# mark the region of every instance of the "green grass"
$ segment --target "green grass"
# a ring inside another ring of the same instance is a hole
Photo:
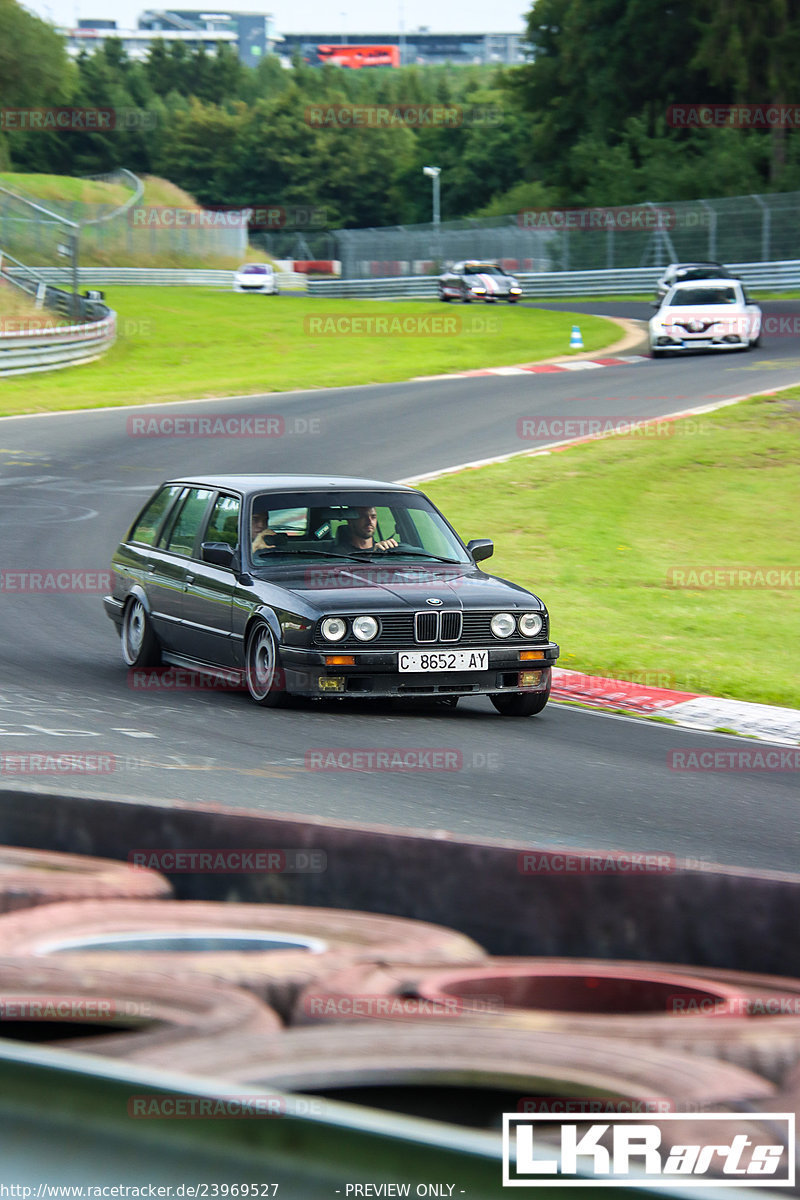
[[[483,305],[447,306],[415,301],[385,304],[368,301],[311,299],[307,297],[246,295],[216,289],[155,287],[106,288],[106,300],[119,316],[120,337],[113,349],[98,362],[72,369],[5,381],[0,392],[0,415],[183,399],[398,381],[416,376],[532,361],[569,353],[572,314]],[[431,336],[425,333],[373,336],[307,332],[306,318],[355,318],[446,322],[459,332]],[[607,320],[581,316],[580,323],[586,351],[599,350],[621,339],[621,329]]]
[[[621,678],[642,678],[645,683],[757,702],[800,707],[800,394],[798,388],[773,396],[756,398],[703,417],[675,423],[672,437],[618,436],[539,457],[524,457],[422,485],[464,537],[493,536],[497,550],[487,568],[540,594],[551,612],[553,638],[562,646],[561,666],[588,673]],[[780,568],[793,571],[794,586],[685,588],[667,585],[668,573],[709,567]]]
[[[43,203],[50,200],[53,204],[78,202],[88,204],[121,205],[132,195],[130,189],[120,184],[112,184],[105,182],[56,175],[4,172],[0,174],[0,184],[12,190],[16,188],[29,197],[39,198]]]

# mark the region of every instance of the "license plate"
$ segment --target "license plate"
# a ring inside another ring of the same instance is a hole
[[[480,651],[461,650],[456,651],[405,652],[398,654],[398,668],[400,672],[438,672],[475,670],[480,671],[488,671],[488,650]]]
[[[711,339],[690,339],[684,341],[684,347],[688,348],[695,347],[709,347],[712,343]]]

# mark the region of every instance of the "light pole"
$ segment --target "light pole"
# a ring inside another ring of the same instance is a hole
[[[438,267],[441,265],[440,242],[440,181],[441,167],[425,166],[423,170],[423,174],[432,178],[433,184],[433,223],[434,249]]]

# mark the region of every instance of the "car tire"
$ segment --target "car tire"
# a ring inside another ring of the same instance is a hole
[[[124,661],[130,668],[148,668],[160,665],[161,655],[158,640],[152,628],[150,617],[142,601],[134,595],[129,600],[124,610],[121,631],[121,644]]]
[[[283,686],[284,680],[278,651],[274,635],[268,624],[263,621],[257,621],[251,627],[247,635],[245,655],[245,682],[250,698],[257,704],[264,707],[277,707],[288,703],[288,698]]]
[[[550,685],[544,692],[501,693],[491,694],[489,698],[497,711],[503,716],[526,717],[537,715],[543,711],[550,697]]]
[[[660,359],[665,357],[665,351],[659,349],[651,348],[651,357],[654,359]]]
[[[115,860],[24,847],[2,845],[0,849],[0,914],[72,900],[113,899],[147,900],[172,898],[172,885],[158,871]]]
[[[191,975],[131,972],[95,968],[85,962],[76,968],[48,958],[0,958],[0,996],[12,1003],[4,1005],[3,1036],[24,1043],[33,1043],[119,1058],[135,1058],[137,1053],[161,1054],[183,1040],[220,1036],[226,1033],[272,1036],[282,1034],[283,1026],[276,1012],[253,994],[228,983]],[[16,998],[18,1005],[15,1015],[12,1005]]]
[[[442,302],[450,302],[451,297],[445,294],[444,292],[440,291],[439,296],[439,300]]]
[[[749,349],[759,348],[761,344],[761,338],[760,333],[757,337],[749,342]]]
[[[471,303],[471,298],[467,293],[466,289],[462,288],[461,294],[461,298],[462,302],[466,304]]]
[[[294,1093],[338,1093],[338,1098],[365,1105],[375,1099],[374,1088],[392,1089],[392,1101],[407,1115],[419,1115],[419,1089],[448,1087],[472,1090],[470,1108],[488,1097],[486,1116],[478,1123],[473,1114],[462,1123],[501,1127],[505,1096],[514,1092],[514,1109],[520,1097],[599,1096],[624,1099],[629,1103],[659,1097],[673,1106],[711,1107],[729,1102],[745,1103],[774,1097],[775,1088],[753,1072],[730,1064],[618,1038],[560,1035],[554,1032],[460,1026],[457,1020],[436,1018],[421,1022],[362,1020],[346,1027],[328,1026],[288,1029],[278,1036],[223,1034],[216,1038],[177,1042],[156,1061],[168,1069]],[[361,997],[362,1005],[368,1012],[370,997]]]
[[[193,974],[228,982],[252,992],[286,1018],[302,991],[359,962],[417,963],[416,971],[431,963],[455,965],[482,961],[487,955],[474,940],[456,930],[427,921],[348,910],[286,905],[281,872],[265,872],[253,902],[173,900],[106,900],[51,903],[3,915],[0,925],[0,961],[5,957],[32,957],[36,962],[55,961],[73,969],[106,970],[121,974]]]

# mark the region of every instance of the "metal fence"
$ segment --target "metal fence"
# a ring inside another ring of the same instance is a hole
[[[246,214],[207,212],[187,204],[141,204],[145,185],[129,171],[123,170],[90,179],[123,187],[119,203],[94,203],[44,200],[24,193],[17,185],[0,187],[0,249],[35,267],[70,265],[84,259],[111,265],[140,264],[152,259],[180,266],[182,262],[204,262],[215,258],[243,260],[249,243]]]
[[[542,272],[536,273],[514,272],[521,286],[522,298],[652,294],[663,269],[659,266],[621,270]],[[331,280],[309,279],[308,294],[315,297],[372,299],[408,298],[431,299],[439,297],[438,275],[408,277],[390,277],[354,280]],[[800,259],[783,262],[763,263],[731,263],[729,268],[752,288],[780,291],[800,288]]]
[[[342,264],[342,277],[352,279],[433,274],[460,259],[484,258],[501,262],[514,272],[557,272],[662,267],[670,262],[695,260],[765,262],[800,258],[800,192],[770,194],[586,209],[527,210],[503,217],[469,219],[384,228],[337,231],[338,257]]]

